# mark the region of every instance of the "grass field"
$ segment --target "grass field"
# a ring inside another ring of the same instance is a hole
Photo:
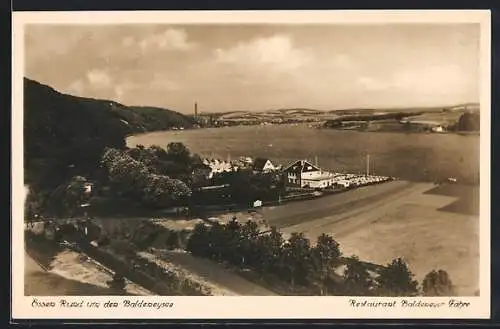
[[[376,200],[372,199],[355,207],[310,221],[304,221],[298,224],[281,228],[284,233],[303,232],[312,240],[322,233],[331,234],[339,243],[344,255],[357,255],[363,260],[383,265],[398,257],[404,258],[408,263],[411,270],[416,276],[420,283],[426,274],[433,269],[443,269],[449,273],[459,295],[470,296],[477,293],[479,285],[479,216],[441,210],[446,206],[459,200],[456,196],[442,195],[454,188],[443,188],[440,194],[432,194],[440,192],[433,184],[421,183],[411,183],[402,190],[397,190]],[[472,202],[463,198],[461,202]],[[433,189],[433,193],[424,193]]]

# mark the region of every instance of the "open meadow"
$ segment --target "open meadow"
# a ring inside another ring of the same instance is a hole
[[[340,243],[340,247],[345,256],[356,255],[362,260],[383,265],[398,257],[402,257],[408,264],[416,279],[421,282],[425,275],[432,270],[443,269],[449,273],[459,295],[472,296],[478,292],[479,282],[479,215],[473,214],[452,212],[442,208],[455,202],[466,203],[475,201],[440,194],[426,193],[434,188],[433,184],[421,183],[410,183],[403,189],[355,207],[308,221],[282,228],[284,233],[303,232],[312,240],[323,233],[330,234]]]

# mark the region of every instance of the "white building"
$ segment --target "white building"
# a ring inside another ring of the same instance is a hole
[[[318,167],[305,160],[299,160],[294,162],[288,166],[283,170],[285,174],[286,184],[291,187],[310,188],[326,188],[334,185],[335,181],[335,177],[332,173],[325,171]]]
[[[257,172],[265,172],[265,173],[274,171],[278,169],[280,167],[275,166],[269,159],[263,158],[256,158],[253,164],[253,170]]]
[[[211,171],[208,176],[210,178],[214,177],[213,176],[213,175],[222,173],[227,172],[233,172],[239,170],[238,166],[235,165],[228,161],[224,161],[217,159],[203,159],[203,164],[207,165],[211,170]]]
[[[442,133],[444,132],[444,128],[441,126],[436,126],[432,128],[432,132],[438,133]]]

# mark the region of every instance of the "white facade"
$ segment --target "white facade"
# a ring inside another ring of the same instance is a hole
[[[444,128],[441,126],[435,126],[437,127],[433,127],[432,130],[433,132],[440,133],[444,132]]]
[[[334,185],[335,181],[333,174],[322,170],[318,167],[304,160],[300,160],[295,162],[286,168],[285,171],[287,174],[287,182],[292,185],[302,188],[310,187],[311,188],[326,188]]]
[[[264,165],[262,170],[265,172],[273,171],[277,169],[276,168],[272,163],[270,160],[267,160],[265,164]]]
[[[321,171],[317,171],[319,172],[314,172],[302,173],[301,187],[320,188],[325,188],[333,186],[335,183],[335,179],[333,174],[327,172]]]
[[[218,174],[226,172],[233,172],[238,170],[238,166],[234,165],[227,161],[223,161],[216,159],[208,160],[210,159],[204,159],[203,163],[208,166],[211,170],[210,175],[209,173],[209,178],[212,178],[214,174]]]

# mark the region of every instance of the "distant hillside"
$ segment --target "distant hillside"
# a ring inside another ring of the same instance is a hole
[[[472,111],[479,110],[479,103],[465,103],[449,106],[443,106],[421,107],[412,107],[390,108],[356,108],[348,109],[332,110],[328,112],[340,115],[370,114],[379,113],[402,112],[439,112],[444,110],[453,111],[461,111],[466,109]]]
[[[268,110],[259,112],[243,111],[244,110],[225,112],[221,113],[217,113],[211,114],[220,120],[224,120],[237,121],[241,120],[262,121],[266,121],[274,119],[290,119],[307,118],[326,114],[326,112],[318,110],[313,109],[295,108],[289,108],[285,109],[280,109]]]
[[[120,148],[125,147],[125,137],[130,134],[165,129],[175,126],[191,127],[193,123],[189,118],[176,112],[157,108],[145,107],[128,107],[113,101],[92,99],[63,94],[50,87],[29,79],[24,78],[24,138],[25,182],[31,185],[38,185],[42,188],[50,188],[56,186],[72,175],[92,175],[96,168],[102,151],[106,146]]]
[[[401,113],[414,112],[437,113],[446,111],[453,112],[461,112],[465,110],[471,111],[475,111],[479,110],[479,104],[475,103],[467,103],[450,106],[418,107],[384,108],[355,108],[331,110],[324,111],[315,109],[301,108],[289,108],[275,109],[256,112],[244,110],[239,110],[215,113],[206,113],[203,115],[209,115],[215,119],[227,121],[266,121],[285,120],[318,119],[333,119],[339,116],[362,115],[380,115],[400,112]]]
[[[162,108],[142,106],[122,106],[117,112],[118,115],[132,125],[134,132],[164,130],[176,127],[193,128],[194,120],[190,117],[174,111]]]

